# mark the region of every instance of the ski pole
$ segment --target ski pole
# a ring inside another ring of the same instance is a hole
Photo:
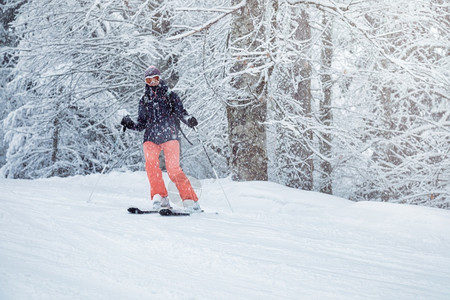
[[[200,136],[196,127],[193,127],[193,128],[197,134],[199,140],[207,157],[210,164],[217,180],[221,188],[227,202],[230,209],[233,214],[234,212],[230,202],[220,181],[217,173],[215,169],[211,159],[207,152],[205,145],[200,137]]]
[[[93,195],[101,178],[109,164],[110,161],[113,154],[114,153],[120,139],[121,132],[120,130],[115,139],[115,140],[111,153],[99,176],[92,190],[88,199],[87,203],[90,203]],[[125,132],[125,128],[124,126],[123,132]]]

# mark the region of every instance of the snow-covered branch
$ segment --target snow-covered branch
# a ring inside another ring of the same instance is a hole
[[[322,10],[332,11],[337,12],[338,10],[345,11],[349,10],[349,6],[352,5],[357,4],[352,1],[347,5],[340,4],[336,4],[333,0],[318,0],[314,1],[308,0],[297,0],[299,1],[289,0],[291,1],[287,1],[289,5],[295,6],[296,5],[306,5],[315,7]]]
[[[207,29],[227,16],[244,7],[247,1],[243,0],[238,4],[234,6],[227,8],[215,9],[214,12],[220,12],[221,14],[214,18],[209,20],[205,23],[190,30],[180,34],[167,38],[168,41],[171,41],[181,39],[197,33]],[[202,11],[202,12],[206,11],[211,12],[211,10],[200,9],[188,8],[177,9],[183,11]]]

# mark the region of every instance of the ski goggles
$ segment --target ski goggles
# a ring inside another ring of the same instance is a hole
[[[145,78],[145,80],[147,84],[151,84],[152,82],[156,82],[160,80],[160,76],[159,75],[155,75],[153,76],[149,76]]]

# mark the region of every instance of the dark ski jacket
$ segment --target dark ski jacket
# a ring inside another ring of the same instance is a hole
[[[144,96],[140,99],[138,111],[138,118],[133,129],[136,130],[141,131],[145,129],[144,136],[144,143],[150,141],[156,144],[161,144],[171,140],[178,140],[179,120],[187,124],[187,121],[190,116],[184,108],[181,100],[175,92],[168,92],[168,88],[162,79],[157,87],[151,87],[147,85]]]

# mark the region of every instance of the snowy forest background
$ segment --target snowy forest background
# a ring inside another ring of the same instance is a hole
[[[184,127],[192,146],[182,139],[182,164],[185,172],[198,178],[213,178],[214,174],[198,139],[203,140],[220,177],[229,176],[235,180],[266,180],[301,189],[317,191],[355,200],[387,201],[450,208],[450,2],[443,0],[341,0],[214,0],[208,1],[164,0],[1,0],[0,111],[0,163],[2,176],[8,178],[34,178],[91,174],[105,170],[143,170],[142,133],[121,132],[119,111],[127,110],[136,119],[138,101],[144,90],[143,71],[150,65],[159,66],[170,87],[180,95],[187,110],[199,120],[198,134]]]

